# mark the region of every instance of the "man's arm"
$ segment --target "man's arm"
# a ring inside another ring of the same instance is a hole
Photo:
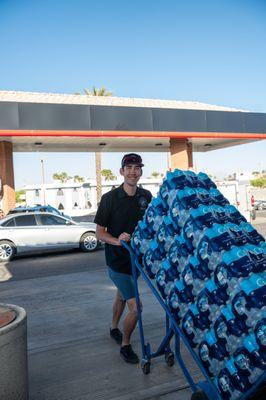
[[[106,228],[102,226],[97,224],[96,229],[96,233],[97,239],[109,244],[117,246],[121,246],[121,241],[123,240],[127,242],[130,240],[130,236],[129,234],[125,232],[121,234],[120,234],[118,238],[116,238],[106,231]]]

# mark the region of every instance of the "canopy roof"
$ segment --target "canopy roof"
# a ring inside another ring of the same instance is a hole
[[[206,151],[262,139],[266,138],[266,114],[195,102],[109,97],[100,97],[79,95],[0,91],[0,140],[12,141],[14,151],[131,151],[168,151],[170,144],[170,138],[187,138],[193,145],[193,151]]]

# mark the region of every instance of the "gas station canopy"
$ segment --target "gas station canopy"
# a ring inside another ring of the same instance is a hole
[[[192,145],[193,151],[207,151],[262,139],[266,138],[266,114],[194,102],[122,98],[112,97],[98,97],[82,95],[75,95],[0,91],[0,141],[11,142],[15,152],[36,151],[54,151],[97,152],[132,151],[169,151],[171,139],[187,139]]]

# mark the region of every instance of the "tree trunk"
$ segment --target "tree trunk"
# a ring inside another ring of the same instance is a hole
[[[96,177],[96,185],[97,201],[97,205],[98,205],[101,199],[102,193],[101,176],[101,153],[99,152],[95,152],[95,159]]]

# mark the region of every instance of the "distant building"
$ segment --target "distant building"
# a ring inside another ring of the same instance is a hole
[[[63,211],[67,214],[74,215],[80,215],[97,211],[96,180],[88,180],[82,183],[77,183],[69,181],[66,183],[62,183],[59,181],[55,181],[51,184],[39,185],[28,185],[24,187],[25,191],[25,197],[26,205],[31,206],[37,204],[48,204]],[[157,194],[159,187],[162,182],[162,178],[154,178],[148,179],[149,178],[139,180],[139,186],[149,190],[154,197]],[[103,194],[119,186],[123,181],[122,177],[114,181],[102,181],[102,192]]]

